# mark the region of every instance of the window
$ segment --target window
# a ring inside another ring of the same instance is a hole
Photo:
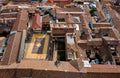
[[[73,17],[73,21],[76,23],[80,23],[80,21],[79,17]]]
[[[68,55],[68,59],[75,59],[75,54],[73,53],[69,53]]]
[[[102,36],[108,36],[108,33],[104,32],[103,34],[102,32]]]
[[[58,18],[58,22],[65,22],[65,19],[63,18]]]

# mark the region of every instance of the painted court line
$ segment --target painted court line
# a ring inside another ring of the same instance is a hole
[[[30,59],[28,58],[33,59],[45,59],[47,54],[48,47],[49,41],[49,36],[45,34],[33,34],[32,39],[30,43],[29,47],[27,51],[26,57],[24,58],[27,58]],[[43,49],[42,54],[38,54],[32,53],[35,42],[36,37],[37,38],[45,38],[44,46]]]

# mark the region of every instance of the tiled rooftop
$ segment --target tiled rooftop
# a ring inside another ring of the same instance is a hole
[[[28,14],[26,10],[23,10],[20,12],[19,13],[17,16],[16,22],[15,23],[13,27],[12,26],[12,31],[22,31],[27,29],[27,24],[28,18]]]
[[[30,72],[41,71],[41,70],[47,72],[51,71],[64,72],[70,72],[66,74],[71,74],[69,73],[75,74],[79,73],[79,74],[83,73],[88,75],[92,73],[103,73],[103,74],[107,73],[105,76],[109,73],[120,73],[120,69],[119,71],[120,65],[120,48],[120,33],[120,17],[119,19],[120,14],[112,7],[114,5],[106,3],[101,2],[92,3],[96,5],[95,10],[96,8],[97,14],[98,15],[92,16],[90,13],[91,9],[89,4],[86,3],[81,4],[77,4],[77,6],[73,6],[77,3],[71,3],[74,4],[69,6],[72,8],[66,8],[65,3],[60,5],[56,4],[52,1],[49,1],[53,3],[50,3],[42,4],[38,2],[33,3],[26,3],[22,4],[22,3],[18,4],[12,3],[7,4],[2,10],[0,14],[0,21],[1,25],[8,23],[13,23],[13,27],[11,25],[10,32],[7,36],[0,38],[0,48],[1,46],[2,40],[5,38],[7,42],[6,45],[6,49],[1,60],[0,64],[0,69],[4,69],[5,70],[9,69],[18,72],[14,74],[17,76],[19,70],[30,70]],[[61,51],[65,52],[65,61],[61,61],[57,58],[61,56],[57,54]],[[18,55],[22,58],[18,64]],[[59,49],[61,50],[57,49],[59,47],[63,47],[64,49],[65,50]],[[22,6],[20,5],[26,5],[26,7],[19,7],[17,6]],[[20,56],[20,51],[24,54]],[[61,44],[65,43],[64,47]],[[94,74],[89,78],[93,77],[94,78]],[[98,78],[105,78],[102,76]],[[67,5],[70,2],[67,0],[68,1]],[[56,43],[60,42],[58,45]],[[89,3],[90,0],[88,0],[88,3]],[[26,44],[28,44],[27,46],[26,48]],[[21,51],[21,47],[22,45],[22,49]],[[55,58],[54,62],[53,58]],[[64,5],[64,8],[60,8],[63,7]],[[95,77],[97,78],[96,74]],[[67,78],[68,76],[64,77]],[[84,77],[87,78],[87,76]],[[109,17],[108,15],[109,12]],[[0,73],[1,75],[1,70]],[[53,77],[54,78],[57,76]]]
[[[11,35],[8,40],[7,45],[7,47],[5,53],[3,55],[3,59],[2,64],[6,64],[4,65],[8,64],[11,64],[16,62],[19,51],[20,44],[21,40],[21,34],[23,33],[19,32],[15,32],[17,33]]]

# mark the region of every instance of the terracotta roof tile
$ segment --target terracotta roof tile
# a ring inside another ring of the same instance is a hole
[[[35,14],[34,18],[33,16],[32,24],[32,28],[35,29],[41,29],[42,28],[42,24],[40,20],[40,15],[39,14]]]
[[[56,11],[56,13],[63,12],[81,12],[83,11],[79,8],[57,8]]]
[[[45,15],[47,16],[43,16],[42,22],[50,22],[50,18],[49,15]]]
[[[17,31],[23,31],[21,30],[27,29],[27,24],[28,18],[28,14],[26,10],[22,10],[18,15],[15,23],[12,29],[12,31],[16,30]]]
[[[114,73],[118,72],[116,73],[120,72],[118,69],[119,68],[115,65],[91,65],[91,67],[89,68],[87,68],[87,72],[95,72],[98,73],[96,72],[102,73],[106,73],[104,72],[110,73]]]
[[[68,70],[66,71],[75,71],[73,72],[78,71],[77,69],[72,66],[69,62],[60,62],[60,63],[57,68],[57,66],[56,66],[54,61],[48,61],[40,60],[42,61],[34,60],[22,60],[20,64],[18,64],[18,68],[22,68],[27,69],[25,68],[30,68],[38,70],[47,70],[45,69],[49,70],[53,70],[62,71]]]
[[[102,45],[102,39],[100,38],[94,38],[96,39],[92,39],[88,40],[87,45]]]
[[[53,3],[53,0],[48,0],[48,2]]]
[[[6,50],[3,55],[3,59],[2,64],[6,64],[4,65],[8,64],[11,64],[15,62],[16,62],[19,50],[21,38],[21,34],[23,34],[21,32],[17,32],[17,33],[12,35],[9,37]]]

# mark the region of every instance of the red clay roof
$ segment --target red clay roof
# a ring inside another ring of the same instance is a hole
[[[21,38],[22,32],[17,32],[17,33],[12,35],[9,37],[6,50],[3,55],[3,59],[2,64],[7,65],[7,64],[11,64],[15,62],[16,62],[19,50]]]
[[[49,0],[47,1],[52,3],[55,2],[60,2],[63,1],[61,2],[65,1],[70,2],[70,0]]]
[[[39,14],[35,14],[34,18],[33,16],[32,27],[34,29],[41,29],[42,28],[42,24],[40,22],[40,15]]]
[[[13,69],[11,68],[16,69],[16,68],[19,69],[27,69],[42,70],[46,70],[59,71],[63,71],[74,72],[78,72],[78,68],[74,67],[77,65],[73,64],[73,61],[69,63],[70,62],[67,62],[61,61],[58,66],[55,65],[55,61],[51,61],[41,60],[23,60],[25,59],[21,60],[21,62],[19,63],[14,63],[10,65],[6,66],[7,65],[0,65],[0,69],[10,69],[8,68]],[[75,60],[74,63],[76,62]]]
[[[18,15],[15,23],[12,29],[12,31],[16,30],[17,31],[24,31],[22,30],[27,29],[27,26],[28,14],[26,10],[22,10]]]
[[[89,68],[87,68],[87,72],[93,72],[106,73],[104,72],[111,73],[119,73],[120,71],[119,69],[118,71],[119,67],[120,66],[112,65],[91,65],[91,67]]]
[[[48,2],[53,3],[53,0],[48,0]]]
[[[70,0],[53,0],[56,1],[66,1],[70,2]]]
[[[44,16],[43,15],[42,22],[50,22],[50,16],[48,15]]]

